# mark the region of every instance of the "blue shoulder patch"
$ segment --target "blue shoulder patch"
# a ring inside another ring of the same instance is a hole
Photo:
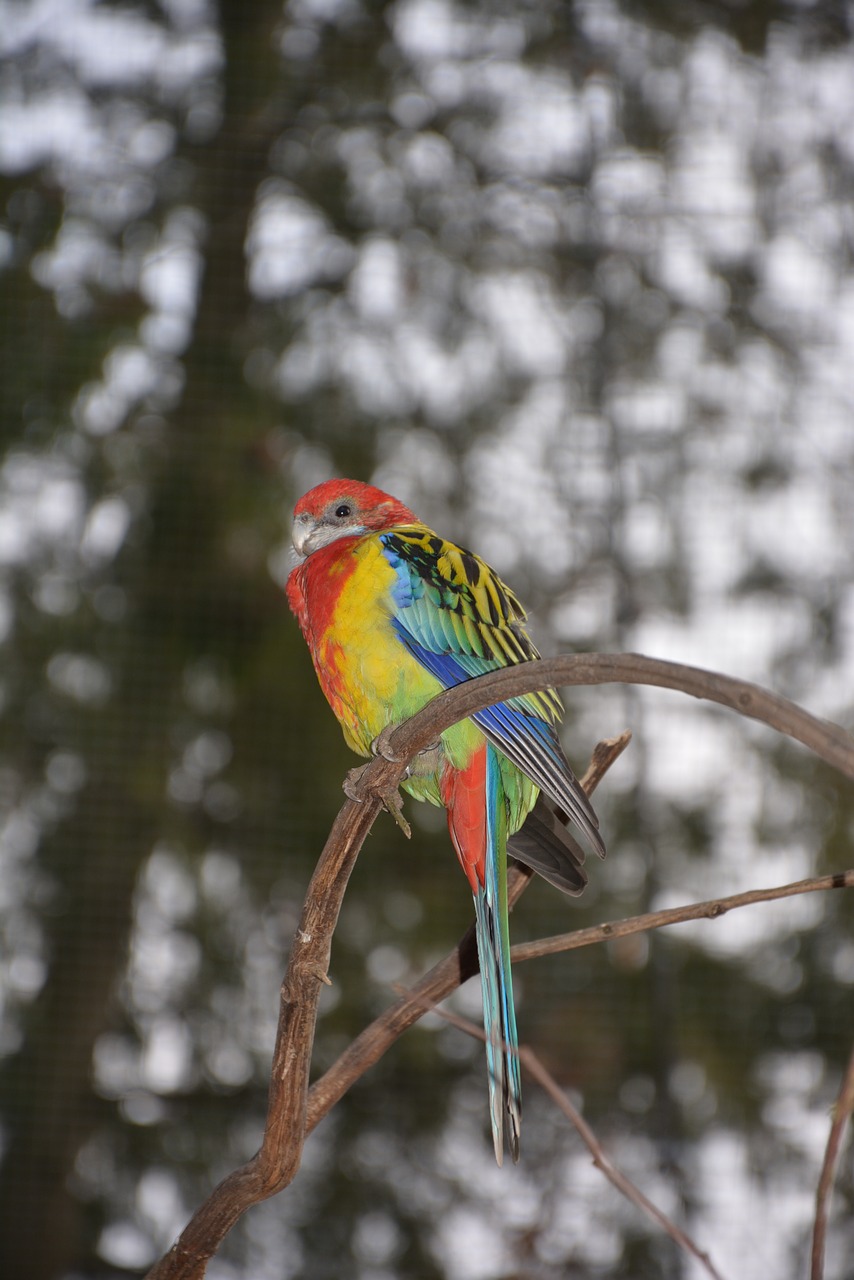
[[[395,580],[392,590],[392,598],[399,609],[405,609],[423,596],[424,584],[419,575],[413,572],[410,565],[396,550],[391,540],[391,535],[379,535],[383,550],[383,554],[390,566],[395,572]]]

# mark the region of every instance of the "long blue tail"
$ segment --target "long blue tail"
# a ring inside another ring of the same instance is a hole
[[[521,1120],[521,1090],[519,1058],[514,1051],[518,1046],[512,984],[507,897],[506,847],[507,827],[504,792],[495,751],[490,744],[487,748],[486,781],[487,805],[487,842],[484,884],[474,895],[476,930],[482,986],[492,1132],[497,1162],[500,1166],[503,1160],[505,1115],[508,1121],[508,1144],[514,1161],[518,1161]]]

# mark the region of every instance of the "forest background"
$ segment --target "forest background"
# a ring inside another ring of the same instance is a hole
[[[213,1184],[259,1146],[282,972],[303,894],[352,765],[283,598],[289,511],[298,493],[333,473],[375,480],[492,563],[526,601],[542,651],[635,650],[751,678],[850,728],[854,719],[854,13],[851,4],[520,0],[252,0],[101,4],[91,0],[4,0],[0,8],[0,1129],[0,1271],[12,1280],[141,1276]],[[520,1029],[623,1167],[738,1280],[803,1275],[828,1115],[853,1038],[854,906],[845,893],[799,899],[528,964],[517,975]],[[311,1137],[294,1187],[248,1214],[209,1269],[211,1280],[353,1277],[363,1280],[697,1277],[700,1269],[603,1182],[576,1138],[528,1083],[521,1165],[497,1171],[487,1133],[483,1048],[431,1015],[400,1041]],[[572,689],[564,744],[580,769],[596,740],[630,727],[635,738],[596,796],[610,852],[578,902],[532,885],[511,922],[515,940],[851,866],[851,788],[801,749],[746,721],[659,690]],[[381,819],[361,856],[337,930],[314,1056],[318,1071],[466,929],[472,906],[438,813],[408,804],[413,842]],[[828,1280],[851,1276],[854,1187],[850,1159],[841,1168],[827,1264]],[[473,982],[452,1003],[476,1019],[481,995]]]

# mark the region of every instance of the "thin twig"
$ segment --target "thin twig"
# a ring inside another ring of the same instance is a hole
[[[524,1045],[514,1048],[505,1044],[503,1048],[515,1053],[530,1074],[572,1124],[592,1155],[594,1166],[598,1168],[617,1190],[657,1223],[679,1246],[699,1261],[713,1280],[724,1280],[707,1253],[700,1249],[690,1236],[675,1223],[646,1196],[627,1175],[621,1172],[606,1153],[593,1130],[532,1049]],[[431,1008],[443,1020],[471,1037],[485,1042],[486,1037],[483,1029],[467,1019],[445,1008]],[[395,983],[395,990],[400,991],[400,987]]]
[[[810,1280],[822,1280],[824,1272],[824,1260],[831,1196],[837,1166],[847,1125],[854,1108],[854,1050],[852,1050],[835,1105],[816,1195],[816,1210],[812,1242]]]
[[[602,1147],[592,1129],[530,1048],[522,1047],[519,1052],[520,1060],[529,1072],[575,1127],[593,1157],[593,1163],[620,1192],[657,1223],[679,1246],[697,1259],[713,1280],[724,1280],[707,1253],[699,1248],[690,1236],[657,1207],[632,1181],[615,1166]]]
[[[516,963],[634,934],[698,919],[716,919],[737,908],[813,892],[854,887],[854,869],[819,877],[809,878],[779,886],[748,891],[722,898],[643,914],[530,942],[515,944],[511,949],[511,960]]]

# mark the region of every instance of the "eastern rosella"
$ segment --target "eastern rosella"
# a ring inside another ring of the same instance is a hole
[[[293,544],[300,561],[287,578],[287,596],[308,644],[321,687],[342,726],[347,744],[365,757],[382,731],[409,718],[442,690],[496,668],[540,658],[525,628],[525,612],[512,592],[478,556],[439,537],[398,500],[366,483],[336,479],[317,486],[300,499],[294,512]],[[519,832],[541,789],[576,823],[598,854],[605,854],[596,816],[567,763],[554,728],[563,708],[554,690],[517,697],[479,712],[443,733],[436,748],[415,759],[401,784],[412,796],[446,807],[451,840],[473,892],[483,997],[492,1130],[497,1162],[502,1164],[505,1114],[509,1121],[508,1141],[514,1161],[519,1158],[520,1077],[509,951],[506,863],[509,836],[511,852],[560,887],[578,893],[585,882],[580,850],[540,806],[523,833]]]

